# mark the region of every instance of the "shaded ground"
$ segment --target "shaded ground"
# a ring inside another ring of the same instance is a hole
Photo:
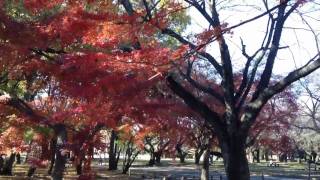
[[[305,168],[305,164],[291,163],[287,164],[283,163],[278,167],[267,167],[267,163],[258,163],[250,165],[251,177],[252,180],[261,180],[263,175],[264,180],[273,180],[277,179],[286,180],[296,180],[300,179],[303,180],[308,178],[308,172]],[[131,170],[131,174],[137,175],[143,177],[152,178],[171,177],[175,179],[181,179],[182,176],[186,179],[198,179],[200,175],[201,167],[186,163],[186,164],[182,166],[169,163],[169,167],[168,164],[162,167],[133,167]],[[210,167],[210,179],[226,179],[223,167],[222,162],[217,162]],[[310,179],[320,180],[320,170],[315,171],[313,170],[310,174]]]
[[[151,167],[145,167],[146,161],[137,161],[135,165],[131,168],[129,173],[126,175],[121,174],[121,170],[115,171],[108,171],[106,165],[101,166],[101,165],[94,164],[92,168],[96,174],[96,179],[113,179],[122,180],[130,179],[134,180],[141,179],[162,179],[165,177],[175,179],[181,179],[182,176],[185,179],[199,179],[201,167],[195,165],[190,161],[182,165],[176,162],[175,163],[170,160],[164,160],[161,166]],[[267,162],[261,163],[250,164],[251,176],[251,180],[261,180],[263,175],[265,180],[274,180],[278,179],[285,180],[289,180],[308,179],[308,171],[305,164],[291,163],[284,163],[280,164],[280,167],[267,167]],[[9,179],[29,179],[25,176],[28,169],[28,165],[15,165],[14,170],[14,177],[6,176],[0,176],[0,180]],[[210,168],[210,179],[226,179],[225,176],[223,167],[222,162],[215,162]],[[47,169],[37,169],[36,173],[32,179],[50,179],[50,176],[47,175]],[[66,180],[78,179],[74,167],[68,167],[64,176]],[[313,169],[311,172],[311,178],[317,180],[315,179],[320,179],[320,170],[314,171]],[[121,169],[121,166],[118,168]]]

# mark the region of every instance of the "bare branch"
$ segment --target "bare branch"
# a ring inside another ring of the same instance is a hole
[[[242,121],[244,122],[242,126],[243,129],[248,130],[250,127],[254,122],[258,114],[266,102],[270,99],[276,94],[280,92],[290,85],[291,84],[296,81],[303,77],[304,77],[316,70],[316,69],[320,67],[320,61],[319,54],[318,54],[312,59],[316,59],[312,61],[309,61],[309,62],[303,66],[291,72],[285,77],[274,85],[267,88],[263,90],[255,101],[253,101],[246,106],[244,115],[242,117]]]

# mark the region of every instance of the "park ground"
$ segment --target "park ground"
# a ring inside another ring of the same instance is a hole
[[[163,160],[161,165],[152,167],[145,166],[146,161],[138,161],[135,163],[127,174],[122,174],[120,165],[118,171],[107,171],[107,164],[100,165],[96,162],[93,163],[92,170],[96,173],[94,179],[112,179],[123,180],[130,179],[134,180],[143,179],[189,179],[199,179],[200,176],[201,166],[194,165],[192,159],[188,160],[183,164],[167,159]],[[309,173],[306,163],[304,162],[300,164],[296,162],[279,163],[280,167],[268,167],[266,162],[259,163],[250,163],[251,179],[254,180],[258,180],[262,179],[269,180],[289,180],[308,179]],[[20,165],[15,165],[13,174],[15,176],[0,176],[0,180],[9,179],[20,180],[27,179],[26,174],[28,167],[27,163]],[[222,162],[220,161],[215,161],[210,167],[210,179],[226,179]],[[38,169],[32,179],[50,179],[50,176],[46,173],[48,169],[41,168],[43,169]],[[77,179],[78,177],[73,167],[67,167],[65,174],[64,179],[68,180]],[[315,180],[320,180],[320,171],[318,166],[316,172],[313,167],[310,173],[310,179]]]

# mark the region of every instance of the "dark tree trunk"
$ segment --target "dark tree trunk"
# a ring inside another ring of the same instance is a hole
[[[185,159],[187,155],[187,153],[182,152],[182,153],[178,155],[180,162],[181,163],[185,163]]]
[[[266,149],[265,154],[265,160],[268,161],[269,161],[269,151],[270,150]]]
[[[48,174],[51,175],[52,173],[53,168],[55,160],[55,153],[56,145],[57,141],[56,138],[53,138],[50,143],[50,155],[51,155],[49,168],[48,169]]]
[[[17,164],[21,164],[21,157],[20,153],[17,153],[16,158],[16,162]]]
[[[82,174],[82,170],[83,158],[82,158],[77,162],[76,167],[76,169],[77,175],[81,175]]]
[[[220,137],[219,141],[221,148],[223,156],[225,169],[227,174],[228,180],[249,180],[250,176],[247,158],[246,159],[245,142],[245,138],[238,134],[236,134],[232,137],[225,138],[221,139]]]
[[[254,163],[256,159],[255,158],[255,152],[253,151],[251,151],[252,161],[252,163]]]
[[[2,156],[1,154],[0,156],[0,175],[1,173],[4,165],[4,161],[5,161]]]
[[[130,167],[127,165],[125,165],[124,167],[123,165],[122,174],[126,174],[128,171]]]
[[[66,162],[66,155],[64,155],[60,152],[64,149],[66,141],[67,141],[67,134],[66,127],[62,124],[58,124],[54,126],[54,128],[55,134],[57,138],[57,142],[55,150],[55,155],[56,159],[54,165],[54,167],[52,175],[53,180],[62,180]]]
[[[204,152],[204,156],[201,172],[201,180],[209,180],[209,167],[210,163],[209,165],[210,150],[208,149]]]
[[[109,153],[109,170],[117,170],[117,151],[116,153],[117,149],[116,144],[117,135],[115,131],[113,130],[112,129],[110,138]]]
[[[125,154],[123,162],[122,170],[122,174],[126,174],[134,161],[135,161],[135,159],[138,155],[141,152],[139,151],[138,151],[134,145],[132,140],[134,139],[132,138],[126,143],[125,148]]]
[[[160,164],[162,153],[163,152],[158,151],[154,153],[155,159],[156,164]]]
[[[36,170],[36,167],[29,167],[27,174],[28,177],[32,177]]]
[[[302,162],[303,157],[301,153],[298,151],[298,161],[300,165]]]
[[[187,155],[187,153],[182,150],[182,144],[177,144],[176,147],[177,153],[180,160],[180,163],[185,163],[185,159]]]
[[[15,153],[11,153],[10,157],[9,158],[5,163],[1,174],[3,175],[7,175],[12,176],[12,171],[13,165],[15,161],[16,154]]]
[[[260,163],[260,149],[258,148],[259,149],[255,149],[253,152],[253,162],[257,161],[255,162]]]
[[[199,165],[200,161],[200,159],[204,151],[205,150],[200,149],[202,150],[197,150],[195,153],[195,164],[198,165]]]
[[[151,166],[155,165],[156,160],[155,159],[155,154],[156,153],[152,152],[150,154],[150,159],[148,163],[148,166]]]
[[[180,163],[185,163],[186,154],[184,154],[180,156],[179,155]]]

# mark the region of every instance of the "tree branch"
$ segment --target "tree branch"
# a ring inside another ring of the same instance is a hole
[[[303,66],[291,72],[285,77],[281,80],[272,86],[263,90],[260,94],[256,100],[251,102],[246,106],[244,115],[241,118],[243,122],[242,127],[244,130],[248,131],[250,127],[254,122],[258,114],[266,102],[270,99],[276,94],[280,92],[290,85],[291,84],[296,81],[303,77],[304,77],[311,73],[320,67],[320,61],[319,54],[312,58],[316,60],[309,62]]]
[[[202,102],[195,97],[194,96],[194,95],[189,92],[177,82],[174,79],[170,74],[167,78],[167,81],[169,86],[173,92],[177,94],[180,98],[182,98],[187,105],[194,110],[200,114],[208,123],[213,125],[214,127],[218,129],[223,127],[223,123],[221,121],[220,115],[210,109],[207,105]]]

